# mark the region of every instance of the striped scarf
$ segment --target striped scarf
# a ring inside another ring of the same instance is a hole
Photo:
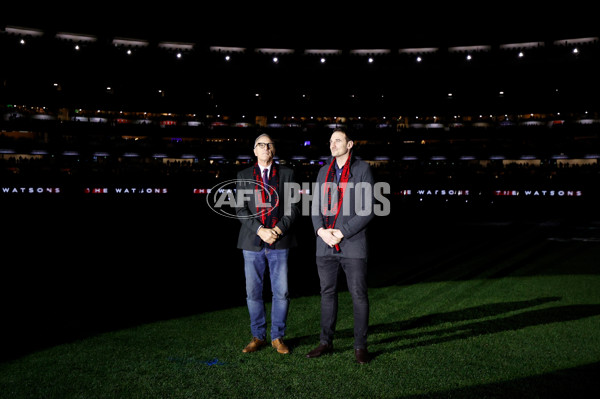
[[[256,213],[259,217],[262,225],[268,228],[273,228],[279,220],[280,215],[279,198],[279,175],[277,166],[273,163],[270,169],[270,174],[266,188],[264,185],[259,165],[256,163],[253,170],[253,174],[255,182],[255,189],[260,195],[262,200],[260,204],[257,200],[256,209]],[[265,204],[270,204],[270,207],[264,208]],[[257,236],[258,244],[260,244],[260,237]]]
[[[350,173],[351,151],[342,169],[342,173],[339,181],[337,184],[337,206],[335,209],[335,214],[331,213],[332,192],[332,188],[337,180],[335,163],[336,161],[335,156],[330,164],[326,175],[325,184],[327,195],[327,205],[323,211],[325,228],[335,228],[336,221],[342,207],[343,198],[346,188]],[[339,245],[335,245],[335,250],[338,254],[341,251]]]

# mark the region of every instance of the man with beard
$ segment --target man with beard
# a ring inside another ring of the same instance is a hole
[[[335,129],[332,134],[329,142],[331,153],[330,161],[320,169],[317,178],[318,191],[313,198],[312,219],[314,230],[317,236],[316,251],[316,261],[320,282],[321,298],[320,345],[305,355],[309,358],[315,358],[333,351],[333,344],[338,308],[338,274],[340,269],[344,271],[353,303],[355,360],[361,364],[368,363],[367,336],[369,312],[369,305],[367,289],[367,242],[366,229],[373,216],[373,191],[374,179],[368,164],[354,157],[352,151],[354,143],[343,129]]]

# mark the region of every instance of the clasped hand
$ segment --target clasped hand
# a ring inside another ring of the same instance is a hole
[[[266,242],[268,244],[272,244],[280,237],[282,233],[280,229],[277,227],[273,228],[269,228],[263,227],[258,230],[257,234],[258,234],[262,241]]]
[[[344,236],[339,229],[328,229],[322,228],[318,230],[318,234],[329,247],[333,247],[341,242]]]

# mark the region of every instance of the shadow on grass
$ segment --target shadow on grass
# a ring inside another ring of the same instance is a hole
[[[573,398],[596,397],[600,394],[600,381],[597,377],[600,372],[600,362],[597,362],[577,367],[560,370],[550,373],[513,380],[462,388],[436,393],[430,393],[419,395],[403,396],[402,398],[411,399],[428,398],[432,399],[453,398],[533,398]]]
[[[600,305],[569,305],[543,309],[533,310],[496,319],[470,323],[448,328],[432,331],[413,333],[406,333],[401,330],[395,330],[399,335],[372,342],[374,343],[386,343],[408,341],[404,343],[400,343],[393,349],[401,350],[437,344],[484,335],[516,330],[534,326],[570,321],[600,315]],[[384,330],[391,326],[382,325]],[[378,331],[377,325],[372,330]]]
[[[398,343],[386,351],[396,351],[437,344],[489,334],[522,329],[528,327],[570,321],[600,315],[600,305],[569,305],[540,309],[524,310],[537,306],[560,300],[560,297],[545,297],[524,301],[517,301],[488,304],[445,313],[435,313],[406,320],[370,325],[370,336],[382,333],[386,334],[385,338],[369,341],[370,345]],[[287,339],[293,345],[306,344],[310,340],[318,342],[318,335]],[[335,338],[353,338],[353,329],[345,329],[336,332]],[[413,330],[432,328],[436,326],[443,326],[436,330],[410,332]],[[370,355],[374,358],[385,352],[383,351],[372,351]],[[516,311],[522,311],[516,314],[504,315]],[[450,327],[445,327],[445,323],[451,323]],[[480,321],[476,319],[487,319]]]

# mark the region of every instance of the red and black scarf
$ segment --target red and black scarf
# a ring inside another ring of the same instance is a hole
[[[327,203],[323,210],[323,215],[325,228],[335,228],[336,221],[342,207],[344,193],[347,185],[350,174],[351,152],[349,152],[349,155],[343,167],[340,179],[337,183],[337,206],[332,210],[335,210],[335,215],[332,211],[331,204],[332,206],[332,189],[337,180],[335,162],[336,164],[336,158],[334,157],[328,168],[325,181],[325,188],[327,196]],[[338,244],[334,247],[336,252],[340,252],[340,248]]]
[[[253,172],[255,183],[255,193],[261,197],[257,197],[256,206],[256,213],[259,217],[262,225],[268,228],[273,228],[279,220],[280,215],[279,198],[279,170],[275,163],[272,164],[270,168],[270,174],[267,182],[268,186],[265,187],[258,162],[254,166]],[[264,204],[270,204],[270,207],[264,207]],[[260,202],[257,200],[261,198]]]

